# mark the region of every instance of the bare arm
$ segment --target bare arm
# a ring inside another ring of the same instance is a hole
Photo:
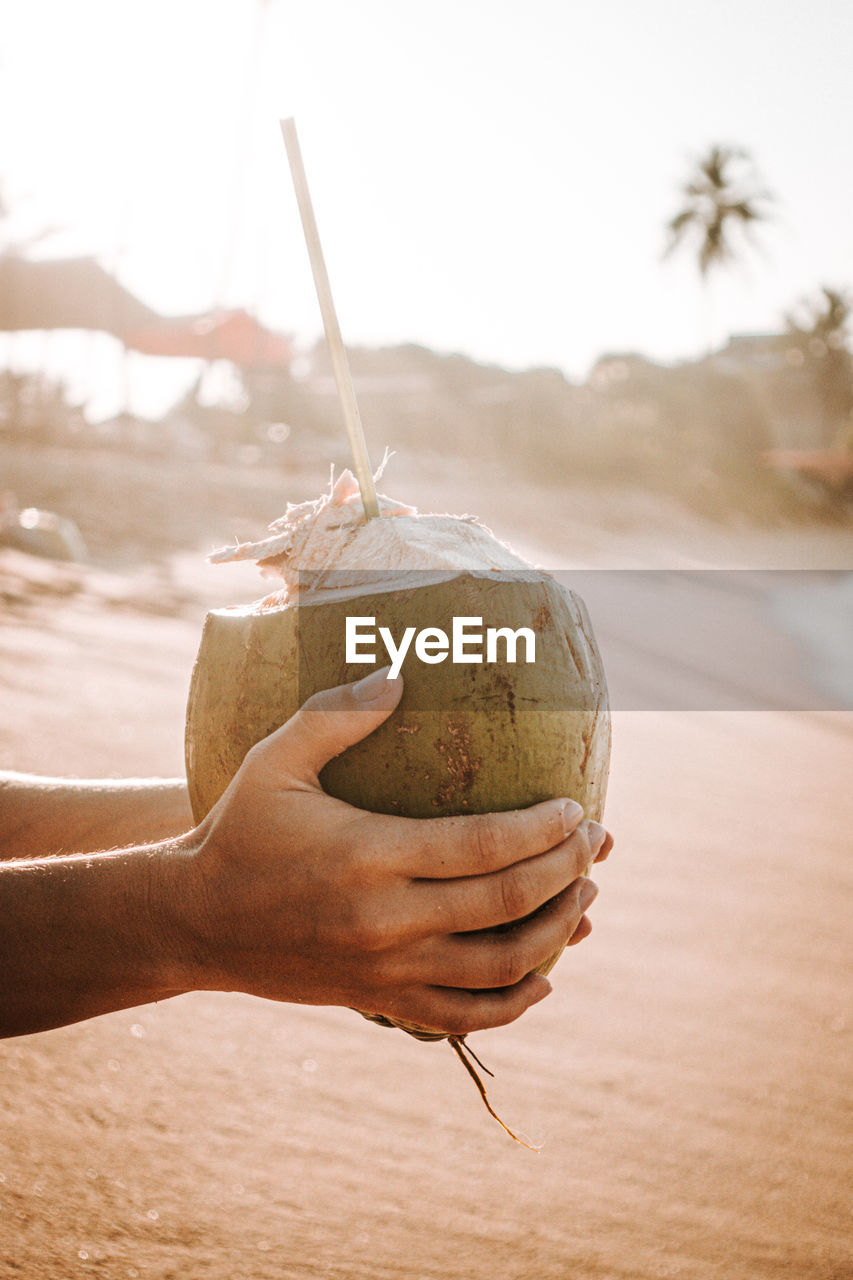
[[[1,772],[0,789],[0,1034],[20,1034],[39,1030],[180,993],[169,958],[172,951],[154,907],[158,887],[182,848],[168,839],[192,828],[192,817],[184,779],[78,780]]]
[[[89,852],[163,840],[190,830],[193,822],[184,779],[85,780],[43,777],[0,770],[0,859],[18,859],[73,852]]]
[[[179,841],[108,852],[3,861],[0,870],[0,1035],[26,1034],[178,994],[192,986],[189,966],[182,962],[181,942],[167,907],[170,883],[178,892],[182,877],[178,864],[186,861],[186,852]]]
[[[17,1036],[195,989],[238,990],[283,1001],[345,1005],[457,1034],[512,1021],[551,990],[547,980],[531,971],[568,941],[579,941],[589,930],[584,912],[596,889],[582,874],[591,860],[605,858],[613,842],[601,826],[583,821],[579,806],[568,800],[554,800],[512,814],[416,821],[364,813],[324,794],[317,777],[326,761],[379,726],[399,700],[403,682],[369,680],[319,694],[276,733],[252,750],[223,798],[198,827],[173,838],[109,852],[90,852],[91,843],[108,831],[118,840],[137,820],[185,826],[187,814],[182,786],[170,784],[104,790],[105,820],[94,816],[98,791],[70,784],[74,825],[63,822],[62,784],[35,785],[33,811],[27,814],[27,784],[20,780],[12,789],[18,808],[5,845],[25,852],[0,864],[0,1034]],[[37,856],[38,847],[68,851],[73,833],[83,846],[55,857]]]

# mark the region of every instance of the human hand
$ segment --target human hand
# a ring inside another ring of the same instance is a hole
[[[326,762],[377,728],[397,706],[403,680],[387,680],[382,670],[360,682],[316,694],[289,722],[251,750],[223,797],[186,842],[191,859],[174,905],[196,961],[192,986],[245,991],[276,1000],[349,1006],[458,1036],[512,1021],[551,991],[547,978],[531,972],[568,942],[579,942],[590,930],[584,912],[598,891],[583,869],[607,856],[613,841],[601,825],[583,820],[581,808],[571,800],[554,800],[509,813],[434,819],[409,819],[369,813],[326,795],[317,778]]]

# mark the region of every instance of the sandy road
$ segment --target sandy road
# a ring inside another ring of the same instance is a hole
[[[722,712],[623,712],[617,715],[608,817],[619,847],[601,874],[592,938],[560,962],[553,996],[512,1027],[474,1037],[475,1049],[498,1073],[489,1093],[502,1115],[544,1145],[538,1157],[510,1142],[484,1111],[451,1052],[370,1025],[348,1011],[293,1008],[233,996],[195,995],[0,1044],[0,1275],[42,1280],[82,1276],[251,1280],[294,1276],[618,1280],[638,1277],[845,1280],[853,1274],[850,1204],[850,960],[853,717],[839,713]],[[12,609],[0,631],[0,743],[5,764],[48,771],[143,773],[180,770],[182,711],[198,620],[150,616],[88,598]]]

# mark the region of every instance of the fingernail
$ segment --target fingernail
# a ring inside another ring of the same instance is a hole
[[[598,852],[606,836],[606,830],[600,823],[591,820],[588,825],[588,835],[590,846],[594,852]]]
[[[597,897],[599,889],[596,883],[589,879],[585,879],[579,891],[578,899],[580,910],[585,911]]]
[[[568,836],[575,830],[583,815],[583,809],[578,803],[572,800],[564,800],[561,812],[561,818],[564,835]]]
[[[533,994],[532,1004],[535,1004],[546,998],[553,990],[551,983],[543,975],[537,974],[537,988]]]
[[[390,664],[375,671],[352,685],[352,693],[354,698],[360,702],[370,702],[383,696],[389,688],[394,686],[395,682],[388,679],[388,674],[390,670]]]

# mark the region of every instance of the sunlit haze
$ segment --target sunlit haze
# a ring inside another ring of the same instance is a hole
[[[853,175],[848,161],[853,102],[853,7],[845,0],[814,0],[808,7],[769,0],[564,2],[333,0],[32,0],[6,5],[0,81],[6,128],[0,168],[8,242],[59,226],[30,251],[40,257],[92,253],[142,300],[167,315],[202,311],[217,305],[245,306],[269,326],[309,345],[320,332],[320,319],[278,126],[279,116],[295,115],[345,340],[355,346],[415,342],[514,367],[551,364],[580,379],[601,352],[635,350],[665,361],[696,353],[705,343],[707,320],[695,263],[687,253],[662,263],[664,232],[692,158],[716,141],[747,147],[775,198],[772,223],[759,227],[740,264],[712,282],[713,334],[776,330],[798,299],[825,284],[843,288],[853,281]],[[175,361],[172,383],[188,375]]]

